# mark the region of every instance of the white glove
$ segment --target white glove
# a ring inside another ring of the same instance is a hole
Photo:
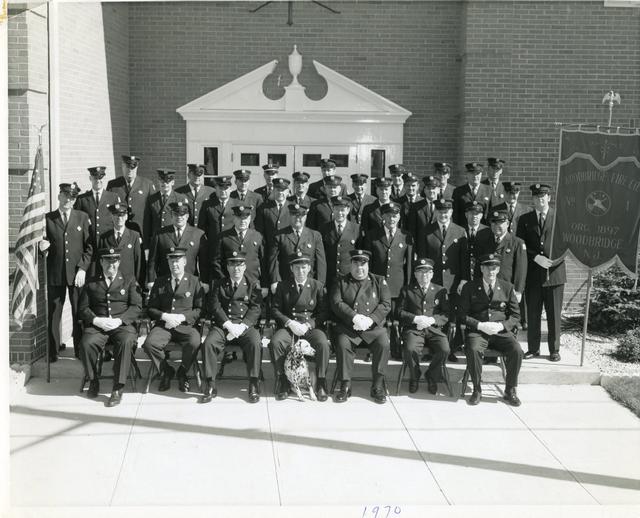
[[[297,336],[303,336],[307,331],[307,327],[303,324],[294,320],[290,320],[288,324],[288,326],[292,333]]]
[[[466,283],[468,281],[464,280],[461,280],[456,290],[458,295],[460,295],[463,287]]]
[[[39,242],[39,248],[41,252],[43,252],[47,250],[50,246],[50,242],[48,240],[44,239]]]
[[[263,299],[266,298],[269,292],[269,289],[267,288],[261,288],[261,294]]]
[[[522,299],[522,293],[514,290],[514,293],[516,297],[518,303],[520,303]]]
[[[208,293],[210,288],[209,289],[209,285],[210,284],[201,282],[201,287],[203,288],[204,294],[206,294]]]
[[[120,326],[122,322],[121,319],[117,318],[105,318],[104,322],[106,331],[110,331],[116,329]]]
[[[83,269],[79,269],[76,274],[75,279],[75,286],[79,288],[82,288],[85,282],[86,273]]]
[[[356,331],[362,331],[366,328],[364,327],[365,323],[363,320],[365,316],[358,314],[356,314],[353,318],[352,320],[353,324],[353,329]]]
[[[478,324],[478,330],[488,335],[493,335],[497,334],[503,330],[504,330],[504,326],[500,323],[496,322],[483,322]]]
[[[178,326],[183,319],[184,321],[184,316],[176,314],[164,313],[161,318],[165,323],[165,329],[172,329]],[[181,320],[177,317],[182,317],[182,320]]]
[[[535,262],[540,266],[545,269],[547,269],[551,267],[553,263],[554,262],[550,259],[540,254],[539,254],[534,257],[534,262]]]
[[[366,330],[372,327],[374,322],[371,318],[367,316],[363,316],[363,320],[362,321],[364,326],[362,330]]]
[[[147,290],[151,290],[154,284],[154,282],[148,282],[146,285]]]
[[[276,283],[272,283],[270,287],[272,295],[273,294],[275,294],[277,288],[278,282],[274,282]]]
[[[108,326],[106,322],[107,318],[105,317],[94,317],[94,318],[92,322],[94,326],[106,331],[110,330],[109,329]]]

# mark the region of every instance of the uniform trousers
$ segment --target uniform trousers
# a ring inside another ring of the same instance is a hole
[[[469,372],[473,383],[474,389],[481,390],[481,379],[483,360],[483,352],[488,348],[498,351],[506,356],[505,367],[506,365],[506,385],[509,387],[516,387],[524,353],[523,352],[518,341],[513,333],[507,331],[503,331],[497,334],[489,335],[473,331],[468,331],[465,335],[465,351]]]
[[[75,356],[79,356],[82,329],[77,316],[78,305],[80,290],[74,286],[54,286],[50,285],[47,287],[48,293],[48,309],[49,321],[48,325],[49,355],[56,356],[58,352],[61,342],[60,335],[60,328],[62,313],[67,293],[68,292],[70,302],[73,325],[72,334]]]
[[[450,352],[449,344],[446,336],[435,332],[430,328],[422,330],[412,329],[406,329],[402,334],[404,346],[404,360],[409,364],[411,380],[418,380],[418,376],[421,354],[424,346],[428,347],[432,355],[432,359],[427,370],[427,376],[435,382],[446,381],[447,377],[444,372],[446,360]]]
[[[348,329],[340,323],[336,323],[333,330],[333,334],[336,342],[336,354],[338,379],[342,381],[349,381],[352,376],[356,347],[364,341],[372,355],[372,376],[374,380],[382,376],[384,376],[390,355],[390,346],[388,334],[386,328],[375,326],[370,330],[355,332],[352,328]]]
[[[209,332],[203,344],[203,360],[206,379],[214,379],[218,371],[218,363],[223,357],[226,344],[237,345],[242,348],[249,377],[259,377],[261,366],[262,353],[261,348],[261,339],[260,334],[256,328],[252,327],[248,327],[240,337],[231,340],[227,340],[227,331],[219,327],[212,327]]]
[[[143,349],[147,355],[151,358],[159,372],[162,372],[161,366],[164,361],[164,350],[170,341],[182,347],[182,354],[181,363],[185,371],[188,372],[194,360],[194,356],[200,344],[200,333],[193,327],[189,325],[181,324],[174,328],[168,330],[164,328],[164,323],[158,323],[149,333],[143,345]]]
[[[298,337],[294,340],[303,339],[307,340],[315,351],[316,374],[318,378],[326,378],[326,374],[328,367],[330,352],[328,340],[324,332],[319,329],[311,329],[305,335]],[[292,339],[294,335],[288,329],[282,328],[276,331],[271,339],[270,346],[277,375],[284,375],[284,365],[287,352],[292,344]]]
[[[131,352],[135,349],[137,341],[137,334],[135,328],[130,325],[123,325],[111,331],[104,331],[98,328],[91,326],[87,326],[84,330],[80,343],[80,355],[84,368],[86,376],[91,380],[97,379],[97,363],[99,354],[109,342],[113,346],[114,363],[113,368],[114,376],[113,381],[114,385],[119,384],[124,385],[127,379],[131,361]]]
[[[561,313],[564,290],[564,284],[560,284],[553,286],[546,287],[538,286],[525,286],[525,293],[527,308],[527,323],[528,327],[527,332],[528,352],[538,353],[540,349],[541,331],[541,316],[543,305],[545,310],[547,318],[548,340],[549,354],[558,353],[560,346],[561,322]]]

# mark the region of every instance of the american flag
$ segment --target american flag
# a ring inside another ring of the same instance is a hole
[[[38,288],[38,244],[43,239],[45,228],[45,194],[43,186],[43,161],[42,146],[37,149],[34,167],[27,199],[22,218],[17,240],[15,246],[16,270],[13,285],[13,292],[10,311],[16,324],[21,328],[26,315],[37,315],[36,296]]]

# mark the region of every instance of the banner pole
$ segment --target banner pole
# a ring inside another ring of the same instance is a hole
[[[592,287],[592,270],[590,267],[588,271],[587,287],[586,300],[582,340],[581,346],[580,363],[580,367],[582,367],[584,363],[584,359],[585,347],[587,331],[589,314],[590,304],[591,291]]]

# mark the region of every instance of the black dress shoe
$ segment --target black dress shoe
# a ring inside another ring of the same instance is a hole
[[[427,388],[429,393],[433,395],[437,395],[438,386],[436,382],[430,377],[426,375],[425,376],[425,377],[427,381]]]
[[[175,369],[172,367],[167,365],[163,370],[161,378],[158,389],[161,392],[168,391],[170,387],[171,381],[175,373]]]
[[[471,405],[477,405],[480,403],[481,399],[481,391],[475,390],[475,388],[471,396],[467,402]]]
[[[448,356],[448,360],[453,363],[458,363],[459,360],[458,359],[454,352],[450,352]]]
[[[61,343],[59,346],[59,351],[62,351],[66,349],[66,345],[65,343]]]
[[[121,402],[123,393],[123,389],[121,388],[119,389],[113,390],[106,404],[107,407],[113,407],[119,405]]]
[[[49,355],[49,361],[50,363],[54,363],[58,361],[58,355],[56,354],[54,355]]]
[[[188,377],[186,371],[182,365],[178,368],[176,376],[178,381],[178,387],[181,392],[186,392],[190,390],[190,385]]]
[[[374,401],[379,404],[384,404],[387,400],[385,391],[383,387],[379,385],[372,386],[370,394]]]
[[[103,362],[108,362],[112,360],[113,358],[113,356],[110,350],[105,350],[103,358]]]
[[[549,361],[553,362],[557,362],[561,360],[561,358],[560,354],[556,352],[557,353],[552,353],[549,358]]]
[[[339,403],[344,402],[351,396],[351,390],[350,381],[342,381],[338,392],[335,397],[335,401]]]
[[[417,379],[413,379],[413,378],[409,380],[409,392],[411,393],[415,393],[417,392],[419,387],[419,383]]]
[[[257,379],[251,379],[249,383],[248,394],[248,402],[251,403],[256,403],[259,401],[260,397],[258,387],[258,383]]]
[[[99,392],[100,387],[98,379],[94,379],[90,381],[89,386],[87,393],[87,397],[93,399],[97,397]]]
[[[278,380],[275,397],[276,400],[279,401],[287,399],[289,394],[289,384],[288,380],[285,375],[279,375]]]
[[[507,387],[505,390],[504,399],[506,402],[512,406],[516,406],[516,407],[521,405],[521,402],[517,396],[515,387]]]
[[[533,352],[527,351],[524,355],[523,359],[529,359],[537,357],[541,356],[539,352]]]
[[[217,396],[217,389],[215,384],[215,380],[207,380],[204,384],[203,393],[200,399],[200,403],[208,403]]]
[[[326,387],[326,378],[318,378],[316,385],[316,397],[319,402],[323,402],[328,399],[328,395]]]

